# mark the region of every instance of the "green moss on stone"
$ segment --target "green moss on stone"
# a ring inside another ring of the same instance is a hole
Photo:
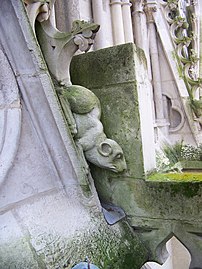
[[[136,51],[135,45],[131,43],[126,43],[128,44],[121,45],[99,50],[95,52],[91,52],[73,57],[71,64],[71,77],[72,83],[84,86],[91,89],[91,88],[102,87],[108,85],[115,85],[121,83],[132,81],[136,79],[135,63],[134,58],[134,54]],[[143,55],[143,53],[138,50],[138,54],[140,54],[143,62],[145,62]]]
[[[94,107],[99,106],[100,106],[99,100],[98,99],[94,93],[86,88],[78,85],[73,85],[65,88],[61,91],[62,97],[67,98],[71,108],[71,111],[74,113],[81,114],[85,114],[90,112]]]
[[[103,218],[93,216],[92,222],[91,229],[83,231],[79,231],[72,240],[63,238],[62,239],[58,236],[51,237],[51,242],[54,243],[46,244],[45,248],[39,251],[38,255],[44,253],[44,261],[48,268],[64,268],[71,269],[76,264],[84,260],[87,256],[90,261],[101,269],[109,269],[113,268],[122,269],[126,269],[130,268],[139,269],[144,264],[147,259],[147,250],[142,244],[137,236],[133,234],[129,226],[125,222],[116,224],[112,226],[107,225]]]
[[[183,172],[181,173],[156,173],[149,176],[147,180],[157,181],[166,182],[172,181],[179,182],[189,182],[198,181],[202,181],[202,173],[192,172]]]
[[[13,237],[13,240],[5,243],[1,242],[0,243],[0,269],[8,269],[6,268],[13,269],[19,268],[26,269],[44,269],[45,267],[43,264],[43,262],[39,262],[36,256],[31,250],[29,247],[29,238],[17,238]]]
[[[178,195],[182,195],[188,198],[191,198],[198,195],[199,191],[199,190],[197,186],[198,185],[193,185],[177,184],[173,184],[171,190],[171,194]]]
[[[144,178],[144,169],[142,147],[142,142],[140,126],[140,121],[138,97],[137,87],[138,69],[142,63],[146,68],[146,59],[142,50],[137,48],[131,43],[122,45],[116,46],[112,48],[103,49],[85,54],[79,55],[74,57],[71,64],[71,77],[73,84],[83,85],[93,91],[100,101],[102,110],[101,120],[104,127],[104,131],[108,137],[118,142],[123,149],[128,168],[128,173],[135,178]],[[96,168],[92,170],[95,179],[95,175],[94,171]]]

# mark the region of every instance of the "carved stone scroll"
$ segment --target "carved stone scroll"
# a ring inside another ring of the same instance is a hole
[[[198,112],[201,108],[196,107],[196,103],[199,103],[201,98],[201,79],[199,76],[199,49],[198,45],[197,36],[199,31],[197,21],[197,13],[194,7],[196,3],[192,2],[192,1],[186,4],[186,10],[181,8],[180,7],[180,0],[171,0],[160,3],[164,6],[164,11],[165,17],[167,21],[170,26],[170,33],[175,45],[176,49],[176,54],[178,62],[179,69],[182,74],[184,81],[185,81],[190,98],[191,107],[194,113],[195,120],[201,124],[201,116],[202,112]]]
[[[87,52],[90,48],[93,43],[93,40],[97,31],[98,31],[99,27],[97,24],[93,24],[82,21],[75,21],[72,26],[72,29],[70,33],[63,33],[59,31],[52,25],[50,20],[41,23],[37,25],[37,36],[44,56],[49,69],[51,73],[60,84],[68,86],[72,84],[71,83],[69,72],[69,68],[71,60],[75,52],[79,49],[82,51]]]

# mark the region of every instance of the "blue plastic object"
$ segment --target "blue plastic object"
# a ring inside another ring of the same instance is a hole
[[[116,223],[122,219],[125,218],[126,215],[123,209],[119,207],[112,204],[101,203],[102,207],[102,209],[105,219],[109,225],[112,225]]]
[[[93,264],[86,262],[80,262],[80,263],[76,265],[71,269],[100,269],[98,267]]]

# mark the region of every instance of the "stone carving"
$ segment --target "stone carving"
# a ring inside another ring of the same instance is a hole
[[[35,32],[35,23],[36,19],[40,22],[47,20],[48,20],[51,14],[51,11],[55,2],[55,0],[45,0],[41,1],[33,0],[24,0],[29,18],[30,22],[34,32]]]
[[[191,106],[196,116],[196,119],[195,120],[200,123],[201,127],[202,125],[202,100],[194,100],[191,102]]]
[[[197,41],[197,34],[199,30],[198,28],[195,11],[194,11],[192,2],[189,3],[189,7],[186,9],[190,11],[187,17],[185,11],[179,7],[179,0],[170,0],[161,4],[165,7],[164,9],[165,17],[167,21],[170,25],[170,30],[171,36],[175,44],[176,48],[176,53],[180,71],[181,71],[184,81],[185,81],[190,98],[191,106],[197,121],[201,124],[201,118],[202,112],[200,112],[201,108],[198,104],[200,103],[201,81],[199,77],[199,67],[198,63],[199,59],[199,49]]]
[[[85,21],[74,21],[71,32],[69,33],[63,33],[57,30],[51,23],[50,19],[37,25],[37,36],[44,56],[50,72],[57,81],[62,85],[68,86],[72,84],[70,78],[69,69],[70,69],[69,65],[73,56],[78,49],[82,51],[87,52],[90,48],[93,43],[93,40],[97,31],[98,31],[99,27],[97,24],[84,22]]]
[[[61,99],[63,99],[63,102],[69,103],[75,122],[76,131],[77,131],[74,135],[75,141],[78,147],[84,154],[87,160],[92,163],[102,168],[108,169],[114,172],[123,172],[126,168],[126,164],[122,149],[121,148],[116,141],[107,138],[104,132],[102,124],[100,120],[101,112],[101,108],[99,100],[91,91],[84,87],[76,85],[71,86],[67,87],[61,92],[60,90]]]
[[[57,30],[53,25],[50,18],[51,10],[51,4],[55,1],[45,1],[44,6],[35,1],[26,1],[27,7],[29,11],[28,15],[34,13],[35,15],[31,17],[33,28],[34,26],[33,17],[41,22],[36,25],[36,34],[50,72],[54,78],[56,89],[64,114],[81,156],[85,155],[84,162],[84,167],[88,172],[88,166],[85,160],[85,158],[90,162],[102,168],[108,169],[114,172],[123,172],[126,168],[126,164],[122,149],[115,141],[107,138],[103,130],[103,126],[100,120],[101,112],[100,103],[97,97],[89,90],[80,86],[72,85],[69,72],[71,60],[74,54],[78,49],[85,52],[89,51],[96,33],[99,29],[99,25],[77,20],[73,22],[71,33],[63,33]],[[43,17],[39,19],[40,12],[42,12]],[[38,11],[36,11],[36,4],[38,3]],[[35,11],[31,11],[33,7]],[[43,14],[43,9],[45,13]]]
[[[0,77],[0,186],[2,185],[10,168],[11,168],[19,145],[20,134],[21,128],[21,110],[20,99],[19,95],[18,88],[14,75],[8,62],[6,57],[0,47],[0,64],[1,68]]]
[[[157,8],[155,3],[150,4],[152,5],[146,5],[144,8],[144,10],[146,14],[148,23],[150,22],[154,22],[153,13],[157,11]]]

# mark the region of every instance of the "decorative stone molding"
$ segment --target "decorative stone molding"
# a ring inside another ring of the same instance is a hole
[[[146,14],[147,18],[147,22],[149,23],[152,22],[152,23],[154,22],[153,13],[157,11],[157,9],[156,5],[147,5],[149,4],[145,5],[144,10]]]
[[[199,122],[201,122],[197,115],[201,114],[195,106],[196,102],[194,101],[200,98],[201,81],[199,77],[199,63],[198,65],[199,57],[199,49],[197,43],[197,35],[198,29],[196,15],[194,10],[192,7],[196,5],[196,1],[191,1],[189,4],[189,14],[182,14],[183,12],[179,6],[180,0],[169,0],[163,4],[161,3],[164,7],[164,11],[165,17],[167,21],[170,26],[170,31],[172,39],[176,47],[176,54],[178,62],[179,68],[181,72],[187,87],[192,105],[191,106],[195,115]]]
[[[50,20],[41,23],[37,25],[37,36],[41,46],[42,51],[46,60],[48,67],[51,73],[61,85],[71,85],[70,77],[69,72],[69,66],[72,58],[75,52],[79,49],[86,52],[91,48],[89,47],[93,44],[93,40],[97,31],[98,31],[99,27],[97,24],[89,23],[82,21],[78,21],[78,20],[73,23],[72,29],[70,33],[63,33],[59,31],[52,25]]]
[[[121,0],[111,0],[110,5],[122,5],[122,4]]]
[[[133,16],[135,12],[136,13],[143,13],[143,6],[144,8],[143,0],[133,0],[131,1],[132,3],[133,8],[135,6],[134,10],[132,14]]]
[[[4,53],[0,47],[0,64],[1,68],[0,77],[0,188],[3,183],[8,173],[14,162],[16,154],[18,149],[20,137],[21,127],[21,107],[18,86],[12,70]]]
[[[70,64],[72,58],[75,52],[79,49],[82,51],[88,51],[93,42],[95,35],[99,28],[98,24],[92,24],[82,21],[74,21],[71,32],[69,33],[63,33],[54,28],[50,20],[49,20],[37,25],[37,36],[44,56],[49,69],[54,78],[55,78],[58,83],[59,81],[58,92],[60,92],[60,86],[68,86],[72,85],[69,72]],[[63,96],[59,94],[60,101],[71,132],[73,136],[77,133],[74,119],[71,112],[67,99],[63,98]]]
[[[131,7],[132,5],[129,0],[122,0],[122,6],[125,5]]]

